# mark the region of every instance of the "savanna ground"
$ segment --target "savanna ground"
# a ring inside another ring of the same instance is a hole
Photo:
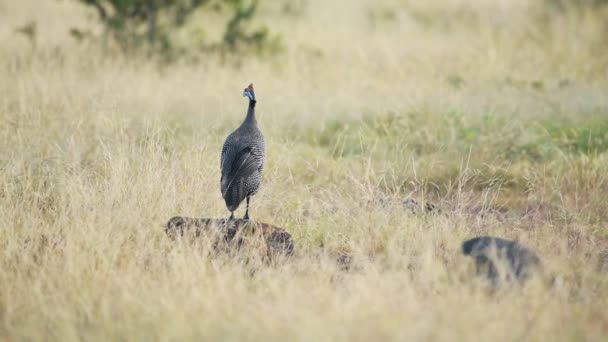
[[[283,52],[263,57],[249,56],[223,63],[213,56],[164,63],[73,40],[67,33],[72,24],[97,28],[75,1],[1,1],[0,13],[0,340],[382,340],[601,341],[608,337],[608,227],[608,9],[598,1],[492,1],[488,0],[402,1],[268,1],[261,4],[259,19],[282,36]],[[259,122],[266,136],[268,158],[261,192],[253,198],[251,216],[287,228],[297,243],[297,256],[272,267],[208,255],[205,243],[170,242],[161,227],[171,216],[228,217],[219,189],[219,156],[224,137],[242,121],[247,105],[240,92],[251,81],[257,88]],[[471,264],[459,251],[462,240],[482,233],[516,239],[538,252],[549,272],[560,276],[559,287],[533,281],[524,289],[506,289],[489,296],[482,281],[470,280]],[[440,214],[413,214],[399,205],[408,196],[439,205]],[[351,252],[355,267],[346,273],[332,257],[334,251]],[[35,44],[14,30],[30,20],[38,23]]]

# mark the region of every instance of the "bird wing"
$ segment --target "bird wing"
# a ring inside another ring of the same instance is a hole
[[[260,168],[256,160],[257,153],[249,145],[234,153],[232,158],[230,158],[231,153],[227,152],[222,154],[222,166],[221,189],[223,196],[236,179],[237,180],[250,175]]]
[[[222,174],[223,176],[224,168],[224,164],[226,157],[230,152],[230,148],[227,143],[224,143],[221,154],[220,167],[221,172],[222,170]]]

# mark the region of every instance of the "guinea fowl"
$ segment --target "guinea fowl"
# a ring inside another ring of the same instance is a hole
[[[255,113],[256,99],[252,83],[243,92],[243,96],[249,97],[249,103],[246,117],[242,124],[232,133],[227,138],[223,146],[221,156],[221,191],[227,207],[231,214],[229,219],[234,219],[234,212],[239,206],[242,201],[246,198],[247,204],[247,208],[243,219],[249,219],[248,213],[250,198],[259,190],[263,171],[265,156],[265,143],[263,135],[257,124]]]

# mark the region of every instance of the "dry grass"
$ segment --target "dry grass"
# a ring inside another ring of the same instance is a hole
[[[568,7],[564,12],[526,1],[384,1],[373,7],[365,1],[297,1],[296,12],[288,15],[281,12],[286,1],[263,3],[261,18],[284,37],[285,54],[265,60],[247,58],[239,68],[209,60],[164,65],[73,42],[66,33],[71,25],[87,25],[75,1],[0,1],[0,252],[0,340],[169,340],[173,339],[264,340],[603,340],[608,334],[608,277],[598,271],[601,253],[608,249],[608,203],[605,198],[608,188],[608,53],[606,8]],[[262,192],[253,199],[252,217],[288,228],[296,240],[299,255],[285,263],[269,267],[226,258],[208,258],[205,244],[174,243],[165,237],[162,226],[173,215],[219,217],[227,215],[219,190],[219,154],[223,138],[242,120],[246,105],[239,92],[250,80],[256,84],[261,125],[267,137],[268,159]],[[480,233],[518,239],[540,253],[548,270],[561,276],[562,285],[553,289],[539,282],[489,296],[480,282],[467,280],[471,265],[458,253],[461,240]],[[410,215],[397,205],[379,205],[411,196],[441,204],[441,215]],[[339,249],[353,253],[355,268],[345,273],[328,254]],[[13,29],[31,20],[38,21],[35,48]]]

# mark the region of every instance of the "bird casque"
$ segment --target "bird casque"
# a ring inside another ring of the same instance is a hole
[[[265,158],[265,144],[264,137],[258,126],[255,114],[256,99],[252,83],[243,92],[243,96],[248,97],[249,101],[247,113],[245,119],[239,127],[227,137],[222,148],[221,159],[221,191],[227,207],[231,214],[229,219],[234,219],[234,212],[239,206],[242,201],[246,199],[247,208],[243,219],[249,219],[248,213],[250,197],[257,193],[260,187]]]

